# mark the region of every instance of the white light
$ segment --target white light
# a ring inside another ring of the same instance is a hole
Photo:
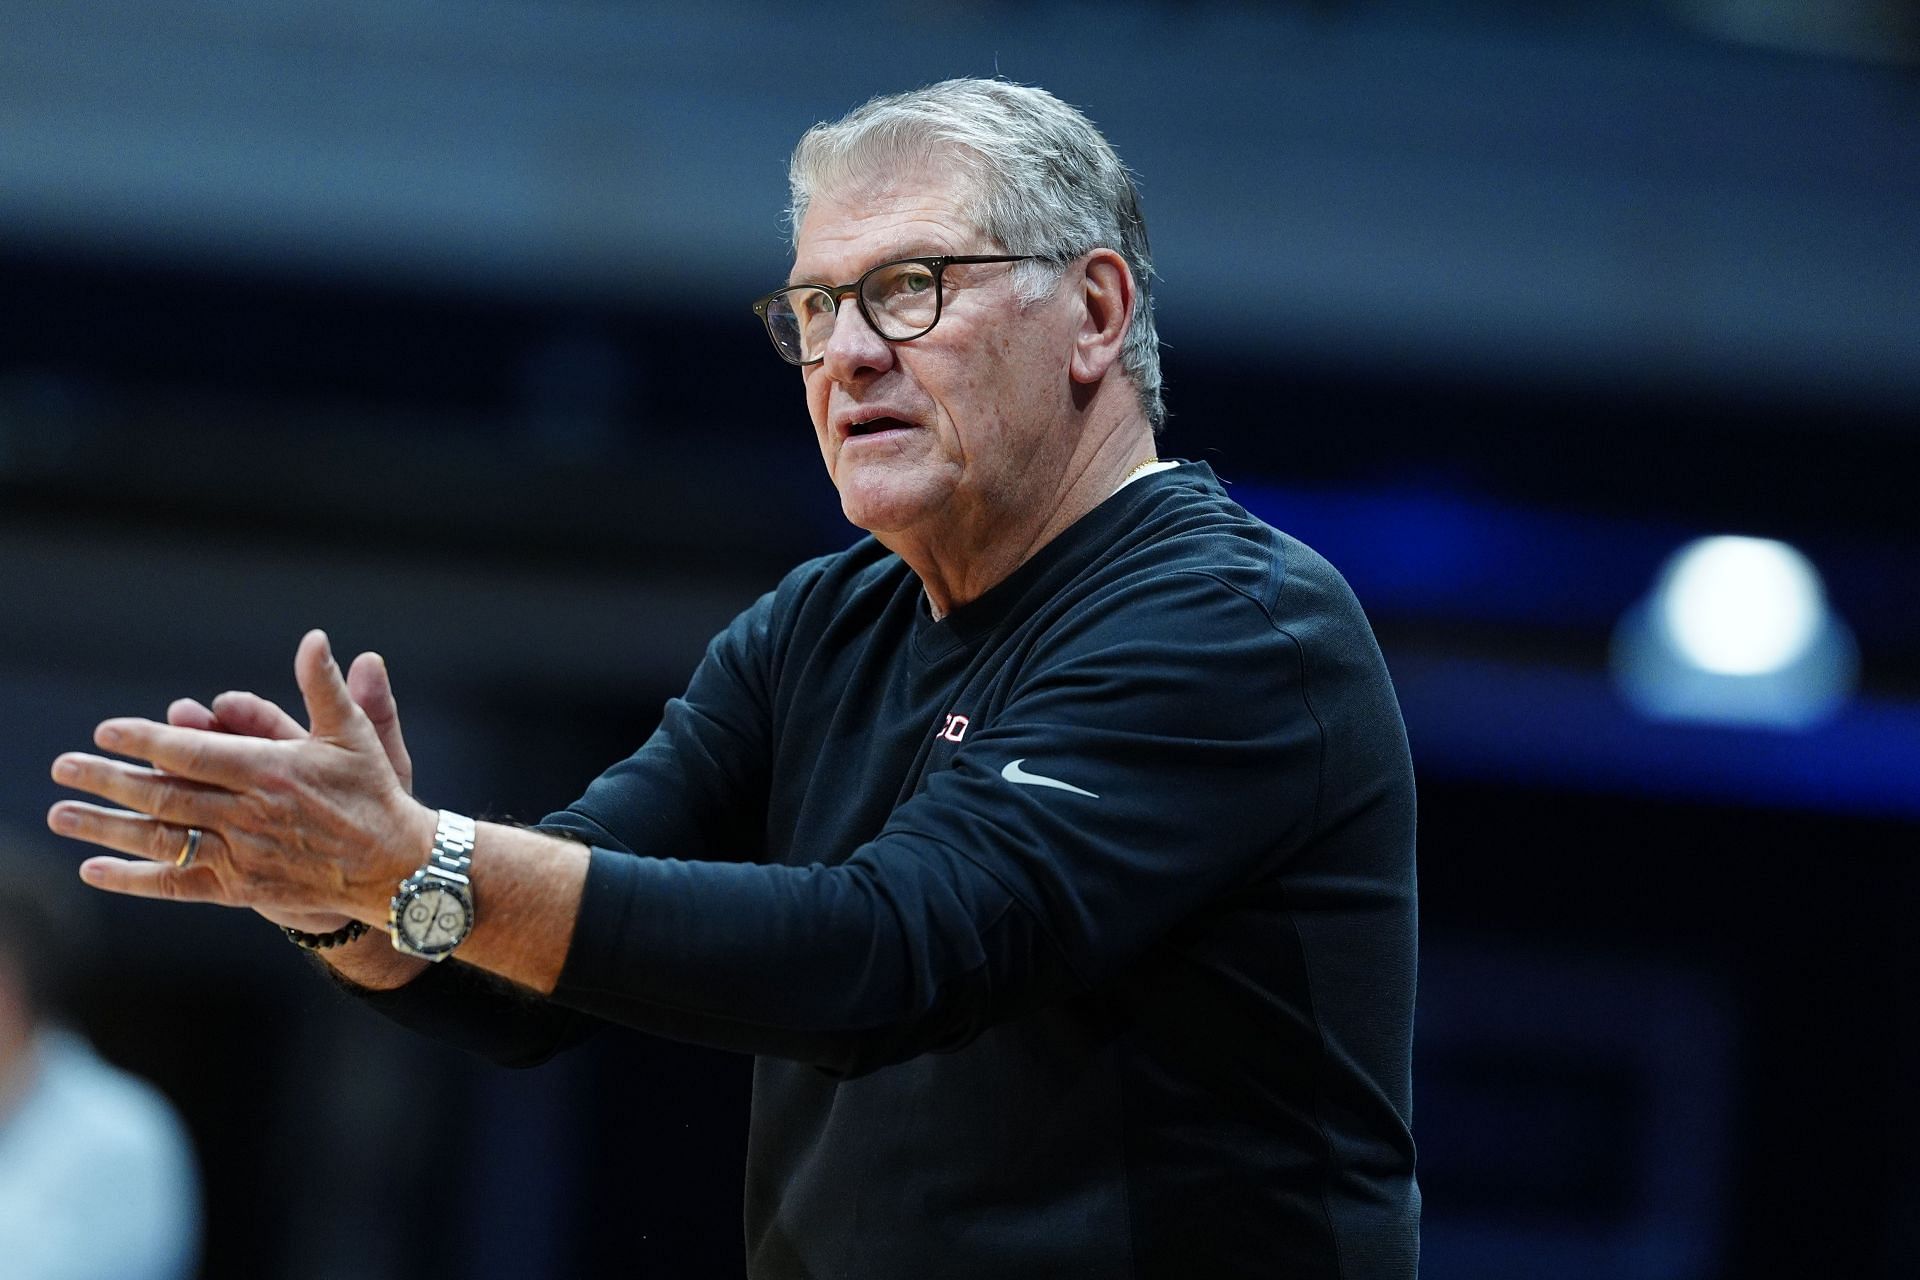
[[[1801,658],[1813,643],[1825,617],[1824,591],[1818,575],[1806,557],[1792,547],[1777,541],[1747,537],[1721,536],[1701,539],[1680,550],[1669,564],[1657,599],[1660,616],[1677,653],[1703,671],[1724,675],[1755,676],[1783,670]]]

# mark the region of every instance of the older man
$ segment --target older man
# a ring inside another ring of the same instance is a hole
[[[747,1246],[753,1277],[1408,1277],[1416,1270],[1418,1204],[1408,1123],[1415,932],[1413,785],[1402,724],[1378,648],[1351,592],[1323,559],[1238,508],[1206,467],[1155,459],[1161,399],[1146,236],[1129,175],[1089,121],[1042,90],[957,80],[874,102],[804,137],[791,167],[796,258],[786,283],[755,304],[779,355],[799,367],[822,455],[849,519],[872,536],[794,571],[720,635],[653,737],[537,831],[469,821],[415,802],[383,665],[365,654],[343,678],[319,632],[304,638],[294,661],[312,732],[248,694],[173,708],[174,725],[108,720],[97,743],[158,770],[76,753],[56,762],[59,779],[127,806],[56,805],[54,828],[137,857],[86,861],[85,878],[114,891],[251,906],[288,928],[395,1018],[509,1062],[536,1061],[599,1019],[757,1055],[747,1186]]]

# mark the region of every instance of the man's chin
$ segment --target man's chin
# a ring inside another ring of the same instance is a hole
[[[923,486],[895,483],[877,484],[854,482],[841,490],[842,511],[850,523],[877,536],[908,531],[924,523],[933,504]]]
[[[855,526],[878,537],[905,531],[915,523],[910,514],[893,506],[849,503],[843,499],[842,506],[843,513],[848,521]]]

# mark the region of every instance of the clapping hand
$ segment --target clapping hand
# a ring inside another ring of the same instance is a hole
[[[118,809],[65,800],[50,809],[48,823],[57,832],[134,857],[92,857],[81,865],[82,878],[104,890],[141,896],[250,907],[278,923],[315,932],[333,929],[350,918],[379,920],[394,884],[416,867],[431,842],[436,816],[410,796],[412,770],[384,665],[376,655],[362,654],[343,678],[323,633],[314,630],[301,639],[294,670],[311,723],[306,729],[273,702],[245,693],[222,694],[210,709],[185,698],[168,707],[168,724],[130,718],[107,720],[95,732],[96,745],[145,765],[84,753],[64,753],[54,764],[55,780],[124,807]]]

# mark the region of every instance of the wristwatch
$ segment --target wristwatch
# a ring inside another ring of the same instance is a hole
[[[430,854],[421,868],[401,882],[389,906],[389,929],[393,948],[405,954],[436,962],[444,959],[470,934],[476,917],[469,875],[476,828],[472,818],[441,809]]]

